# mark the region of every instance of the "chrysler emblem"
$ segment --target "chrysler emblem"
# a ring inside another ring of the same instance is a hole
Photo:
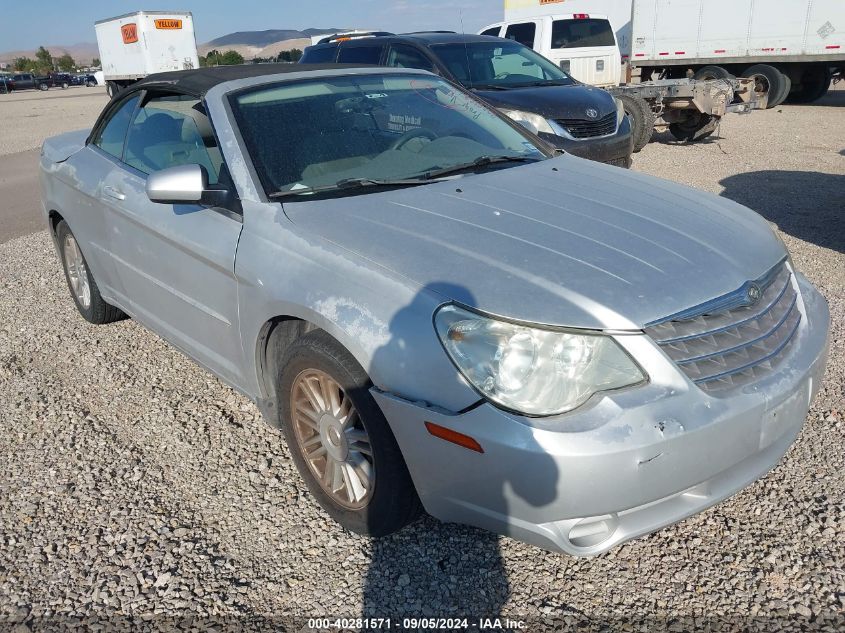
[[[746,295],[746,300],[749,305],[753,305],[760,300],[762,293],[760,287],[752,283],[747,290]]]
[[[593,108],[588,108],[585,113],[588,118],[592,119],[596,119],[598,116],[598,112],[597,110]]]

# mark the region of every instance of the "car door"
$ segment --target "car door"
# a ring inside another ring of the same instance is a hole
[[[242,356],[238,326],[237,287],[234,271],[236,249],[242,226],[241,216],[229,210],[194,204],[163,204],[150,201],[145,190],[147,175],[156,171],[183,164],[200,164],[207,170],[211,184],[228,178],[219,147],[202,103],[195,97],[175,94],[147,93],[142,98],[127,132],[123,155],[123,164],[108,176],[105,187],[111,199],[109,221],[112,250],[129,311],[138,319],[232,384],[243,385]]]
[[[121,164],[125,136],[139,101],[138,92],[126,95],[108,107],[94,129],[84,149],[71,155],[64,163],[64,173],[73,180],[65,190],[64,207],[59,210],[71,227],[94,274],[103,298],[113,303],[120,303],[124,294],[115,269],[107,221],[111,200],[104,186],[111,172]]]

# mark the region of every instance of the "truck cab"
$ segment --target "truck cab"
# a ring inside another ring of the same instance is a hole
[[[496,36],[517,41],[529,47],[557,64],[564,70],[583,83],[596,86],[615,86],[621,83],[622,75],[621,56],[615,33],[607,16],[598,14],[575,13],[535,17],[528,19],[502,22],[485,27],[478,34]]]

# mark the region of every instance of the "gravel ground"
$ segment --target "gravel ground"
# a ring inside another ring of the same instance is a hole
[[[108,100],[105,87],[93,87],[75,86],[64,90],[53,88],[44,92],[29,90],[0,95],[0,123],[2,131],[0,135],[0,155],[12,154],[38,148],[46,138],[68,131],[92,126]]]
[[[677,144],[664,134],[637,156],[635,168],[744,201],[780,225],[795,262],[828,298],[834,319],[828,375],[799,439],[773,473],[712,510],[593,559],[573,559],[472,529],[423,519],[394,537],[374,542],[342,531],[318,508],[299,479],[280,434],[264,426],[255,407],[132,320],[103,327],[88,326],[75,312],[46,232],[0,244],[0,409],[5,415],[0,442],[0,622],[23,622],[33,630],[94,620],[115,623],[132,616],[152,630],[193,622],[204,627],[213,619],[224,627],[284,626],[292,616],[504,615],[525,620],[527,630],[561,630],[577,621],[591,621],[592,630],[622,630],[627,619],[641,624],[624,630],[777,629],[842,631],[845,626],[845,323],[845,235],[841,213],[845,207],[845,134],[841,126],[845,93],[839,91],[820,106],[783,108],[725,120],[720,138],[698,145]]]

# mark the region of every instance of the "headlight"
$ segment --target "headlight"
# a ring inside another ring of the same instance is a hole
[[[617,127],[621,124],[624,118],[625,114],[624,105],[622,101],[613,97],[616,104],[617,112]]]
[[[533,416],[555,415],[575,409],[597,392],[615,389],[643,382],[646,378],[644,373],[611,337],[599,334],[586,334],[547,330],[504,322],[478,315],[453,305],[446,305],[435,314],[435,325],[440,339],[448,354],[464,376],[484,397],[506,409]]]
[[[560,136],[570,137],[567,132],[558,124],[555,121],[545,118],[541,115],[534,113],[509,109],[499,109],[499,111],[536,134],[541,132]]]

